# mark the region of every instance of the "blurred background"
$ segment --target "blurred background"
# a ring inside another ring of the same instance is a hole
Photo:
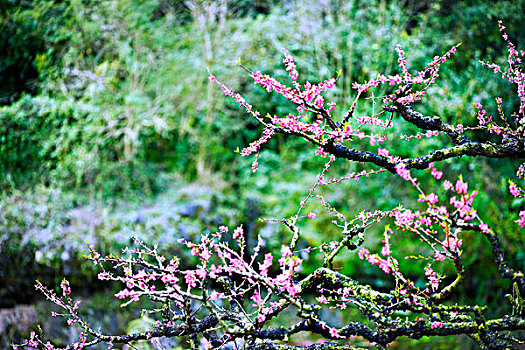
[[[72,283],[73,293],[84,300],[83,314],[110,332],[141,330],[151,322],[132,307],[122,310],[112,295],[118,287],[97,282],[96,271],[84,258],[87,242],[103,253],[119,253],[135,234],[147,242],[158,243],[167,254],[189,259],[176,242],[178,238],[196,239],[201,232],[216,230],[218,225],[236,226],[243,224],[251,241],[261,234],[267,251],[277,250],[289,235],[283,227],[258,221],[260,217],[280,218],[294,214],[324,163],[313,157],[314,149],[300,139],[276,136],[263,148],[256,176],[250,171],[251,160],[233,152],[257,138],[262,129],[207,79],[206,66],[222,82],[239,92],[260,112],[284,116],[295,111],[292,104],[253,85],[249,75],[235,64],[238,58],[247,66],[287,82],[280,49],[287,48],[296,59],[301,82],[326,80],[341,69],[342,76],[329,96],[337,105],[338,115],[343,116],[355,97],[351,84],[372,79],[379,73],[397,74],[396,43],[405,48],[411,70],[419,69],[460,41],[458,53],[443,66],[440,77],[424,101],[416,106],[421,112],[440,115],[446,122],[475,125],[474,104],[478,101],[496,116],[495,97],[502,97],[507,115],[518,109],[515,88],[479,64],[479,59],[506,65],[506,47],[496,24],[502,19],[512,42],[525,49],[525,0],[436,2],[431,1],[269,0],[118,0],[96,1],[0,0],[0,349],[34,329],[37,322],[57,344],[74,340],[74,334],[58,319],[49,317],[52,306],[33,290],[36,278],[54,288],[65,275]],[[482,218],[499,231],[506,252],[515,268],[525,269],[525,238],[514,221],[525,204],[522,200],[513,200],[507,190],[507,179],[513,179],[519,161],[481,159],[458,159],[437,165],[452,180],[461,174],[478,191],[477,206]],[[463,242],[468,278],[454,300],[488,305],[492,316],[508,312],[510,307],[501,301],[510,288],[493,267],[487,242],[476,234],[464,233]],[[390,209],[401,203],[417,205],[417,194],[396,179],[381,175],[320,190],[335,208],[351,217],[363,210]],[[380,271],[348,253],[336,262],[339,270],[382,289],[393,287]],[[391,149],[401,155],[419,155],[445,145],[449,140],[438,138],[403,142],[399,135],[415,133],[413,128],[395,127],[390,137]],[[320,216],[303,227],[304,244],[317,245],[338,237],[338,232],[315,202],[308,209]],[[402,338],[393,348],[474,348],[476,343],[465,337],[422,340],[415,343]],[[394,234],[394,246],[398,255],[427,253],[416,238],[401,232]],[[365,246],[372,250],[378,248],[384,224],[368,229]],[[366,169],[362,165],[336,161],[332,176]],[[402,267],[411,278],[423,275],[423,265],[412,261]],[[439,193],[439,185],[417,171],[424,188]],[[358,314],[351,313],[327,315],[335,323],[359,318]],[[305,273],[319,265],[321,257],[313,255],[304,265]],[[371,114],[371,107],[364,103],[357,108],[360,114]],[[183,343],[170,342],[168,348],[185,348]],[[492,135],[469,135],[486,139]],[[371,147],[364,141],[357,148]],[[366,345],[357,338],[355,345]]]

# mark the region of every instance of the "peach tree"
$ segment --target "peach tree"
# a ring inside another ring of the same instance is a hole
[[[285,48],[283,63],[290,79],[287,84],[259,71],[253,71],[238,62],[254,82],[268,92],[282,95],[297,107],[286,116],[264,115],[241,96],[210,73],[209,78],[263,127],[262,135],[239,152],[241,156],[254,156],[252,171],[257,172],[261,148],[277,134],[301,138],[311,147],[311,155],[327,160],[293,216],[267,220],[284,225],[290,233],[279,252],[265,251],[262,237],[250,248],[242,226],[234,228],[218,227],[214,233],[203,233],[198,241],[179,240],[194,258],[193,264],[161,253],[157,247],[138,240],[119,255],[102,256],[91,246],[88,257],[100,270],[99,279],[118,283],[122,287],[115,296],[125,305],[149,300],[159,306],[143,310],[153,321],[148,331],[126,334],[108,334],[92,327],[78,312],[80,303],[72,298],[69,283],[63,280],[60,294],[39,283],[35,286],[62,310],[52,315],[65,317],[79,332],[77,341],[65,349],[81,349],[100,344],[111,348],[118,344],[135,344],[139,341],[149,342],[152,348],[164,349],[165,338],[180,338],[192,349],[351,349],[358,343],[384,349],[401,337],[419,338],[467,335],[483,349],[508,349],[524,347],[525,313],[524,307],[525,279],[524,273],[508,263],[500,241],[501,228],[489,226],[473,202],[479,191],[462,178],[447,178],[439,167],[442,161],[467,157],[474,161],[478,156],[503,159],[525,159],[525,79],[522,60],[525,51],[519,51],[509,39],[500,20],[499,27],[508,48],[507,68],[488,62],[480,63],[516,87],[518,109],[509,116],[504,114],[501,97],[494,98],[498,113],[493,116],[478,102],[474,101],[477,112],[463,123],[447,123],[442,116],[422,114],[414,107],[423,100],[438,78],[441,66],[459,50],[458,44],[417,71],[408,67],[404,50],[396,45],[399,74],[380,74],[365,83],[354,83],[355,97],[349,109],[340,113],[326,95],[337,83],[337,77],[317,83],[301,82],[293,56]],[[466,277],[464,246],[467,231],[485,237],[492,253],[491,262],[508,282],[506,315],[492,315],[486,306],[461,302],[456,299]],[[320,188],[374,176],[380,173],[400,178],[416,199],[387,210],[362,211],[350,219],[319,193]],[[334,262],[345,251],[357,255],[360,260],[381,272],[392,287],[385,290],[346,275],[334,267]],[[394,126],[418,132],[401,136],[405,141],[418,142],[425,138],[442,137],[448,145],[423,154],[399,155],[391,147]],[[299,222],[312,222],[318,214],[328,217],[339,232],[337,239],[314,246],[305,243]],[[362,163],[366,169],[337,177],[329,174],[333,163],[343,161]],[[406,255],[398,248],[406,234],[414,235],[425,249],[419,256]],[[43,334],[32,333],[18,348],[57,349]],[[420,272],[423,284],[404,273],[400,260],[417,259],[424,262]],[[358,311],[362,318],[341,324],[326,315],[348,312],[350,308]],[[372,226],[384,233],[379,249],[372,250],[367,233]],[[414,170],[425,170],[419,174],[439,184],[441,191],[428,191],[414,174]],[[322,262],[311,271],[305,272],[304,264],[314,251],[322,256]],[[525,193],[518,181],[509,181],[508,189],[514,198],[525,198]],[[323,211],[319,214],[307,210],[309,203],[317,200]],[[324,342],[297,341],[301,333]],[[521,211],[515,227],[525,226],[525,211]],[[356,105],[369,104],[368,113],[357,112]],[[525,162],[517,170],[516,176],[521,180],[525,173]]]

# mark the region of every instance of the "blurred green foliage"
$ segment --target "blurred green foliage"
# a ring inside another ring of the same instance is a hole
[[[518,47],[525,47],[524,1],[468,1],[456,2],[361,0],[282,0],[183,1],[173,0],[113,0],[25,1],[5,0],[0,2],[0,130],[1,244],[5,281],[23,271],[52,269],[57,276],[63,275],[64,252],[79,259],[86,240],[111,253],[129,243],[129,235],[138,233],[146,240],[159,240],[171,251],[181,254],[174,246],[175,239],[185,234],[191,237],[222,224],[251,226],[250,234],[260,233],[266,241],[266,250],[276,250],[288,235],[281,226],[255,222],[257,216],[280,218],[293,214],[322,165],[303,140],[277,136],[262,150],[258,174],[251,175],[250,160],[233,152],[254,140],[262,129],[207,79],[206,67],[220,80],[240,93],[261,112],[283,116],[295,110],[289,102],[252,85],[249,76],[234,63],[239,57],[243,64],[286,81],[280,50],[284,46],[295,56],[301,79],[316,82],[332,77],[340,69],[343,75],[330,96],[343,115],[355,97],[350,84],[371,79],[379,73],[397,74],[395,44],[401,44],[414,71],[459,42],[463,42],[454,58],[443,67],[440,78],[425,100],[416,107],[424,113],[441,115],[447,121],[469,125],[475,122],[473,103],[482,102],[490,112],[496,112],[495,97],[503,97],[505,111],[515,110],[517,102],[512,87],[478,64],[479,59],[505,64],[505,46],[496,24],[501,18]],[[464,159],[441,163],[441,169],[452,179],[460,174],[481,192],[476,202],[489,225],[500,226],[506,251],[517,268],[525,269],[525,241],[513,221],[525,203],[511,200],[505,179],[512,177],[518,162],[480,159],[473,163]],[[335,207],[351,217],[363,210],[390,209],[401,203],[416,203],[417,196],[400,181],[382,175],[320,191]],[[464,236],[468,272],[473,272],[463,296],[499,309],[498,296],[476,293],[502,283],[495,271],[477,267],[491,256],[484,238],[471,234]],[[402,155],[418,154],[443,146],[447,140],[436,138],[415,143],[400,140],[399,136],[415,130],[398,128],[388,136],[394,151]],[[335,263],[346,273],[362,277],[377,285],[389,286],[377,269],[361,263],[353,253]],[[338,238],[328,216],[304,224],[305,243],[317,244]],[[397,238],[399,252],[422,253],[418,241],[399,232]],[[333,175],[363,170],[362,165],[339,161],[333,166]],[[383,227],[368,230],[367,247],[379,244]],[[417,175],[428,190],[440,192],[435,183],[421,172]],[[421,265],[410,261],[403,266],[413,275],[421,275]],[[30,286],[32,273],[27,273],[23,283],[14,279],[11,285]],[[198,183],[194,195],[183,192],[187,183]],[[21,253],[26,257],[18,266],[8,259]],[[357,113],[371,113],[370,104],[359,104]],[[74,268],[95,277],[84,264]],[[320,213],[320,207],[313,204],[307,209]],[[315,267],[313,261],[305,265],[306,271]],[[368,148],[366,141],[356,147]]]

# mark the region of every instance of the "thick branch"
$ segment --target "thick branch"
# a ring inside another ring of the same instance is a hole
[[[489,241],[494,258],[499,272],[502,277],[509,279],[517,283],[521,294],[525,296],[525,274],[521,271],[517,271],[510,267],[505,258],[505,256],[501,246],[501,243],[497,234],[491,230],[490,232],[482,231],[479,225],[469,224],[464,224],[459,227],[479,232],[486,236]]]
[[[406,163],[407,168],[422,169],[426,169],[431,162],[441,161],[447,159],[459,157],[466,155],[469,156],[484,156],[490,158],[525,158],[525,149],[523,145],[519,145],[517,140],[509,140],[510,142],[499,144],[495,144],[488,141],[484,142],[470,141],[451,147],[434,151],[424,156],[406,160],[403,161]]]
[[[411,106],[397,105],[393,107],[393,111],[397,111],[406,121],[424,130],[439,131],[446,133],[452,140],[456,144],[462,144],[470,141],[466,136],[457,132],[453,126],[444,122],[437,116],[430,117],[426,116],[421,113],[416,111],[411,107]]]
[[[487,141],[485,142],[469,141],[447,148],[437,150],[423,156],[399,161],[405,163],[407,168],[420,169],[426,169],[430,163],[463,156],[484,156],[490,158],[525,158],[525,147],[519,144],[517,140],[507,139],[507,143],[497,144]],[[381,167],[395,174],[395,167],[398,162],[394,162],[385,157],[366,151],[360,151],[352,149],[340,144],[333,144],[329,143],[323,147],[325,151],[337,157],[360,162],[371,163]]]
[[[375,154],[367,151],[359,151],[355,149],[351,149],[345,146],[340,144],[329,143],[323,146],[323,148],[325,151],[339,158],[343,158],[348,160],[361,162],[368,163],[372,163],[388,170],[395,174],[395,163],[390,161],[388,158],[381,156]]]
[[[395,298],[390,294],[378,292],[374,290],[369,286],[361,284],[351,278],[327,268],[320,268],[300,282],[303,293],[314,291],[319,287],[331,290],[336,290],[343,287],[350,287],[353,295],[371,302],[391,303]]]
[[[419,339],[424,336],[444,336],[466,334],[479,334],[481,330],[476,321],[466,322],[455,322],[447,323],[443,322],[442,326],[433,328],[429,322],[423,322],[415,321],[413,322],[404,323],[399,326],[388,329],[382,332],[376,331],[369,331],[366,338],[384,345],[388,344],[401,336],[407,336],[413,339]],[[487,330],[494,332],[520,329],[525,330],[525,319],[521,317],[511,316],[506,316],[505,318],[490,320],[486,322]],[[362,324],[356,322],[352,322],[344,327],[339,334],[346,335],[353,335],[357,333],[363,333]]]
[[[341,350],[365,350],[362,348],[357,348],[349,345],[345,345],[328,342],[320,344],[314,344],[306,346],[298,346],[282,344],[278,344],[265,342],[263,343],[259,343],[254,345],[251,349],[256,350],[336,350],[334,349]]]

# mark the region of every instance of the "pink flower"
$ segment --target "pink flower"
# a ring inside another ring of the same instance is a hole
[[[208,249],[207,250],[206,246],[200,254],[200,256],[204,261],[208,261],[210,259],[211,255]]]
[[[281,248],[281,253],[283,257],[288,257],[292,255],[292,253],[289,246],[284,246],[284,244]]]
[[[443,174],[443,172],[439,171],[435,168],[432,168],[431,173],[431,175],[435,177],[437,180],[441,179],[441,178]]]
[[[252,167],[252,172],[255,174],[257,172],[258,166],[258,161],[256,158],[252,163],[251,169]]]
[[[442,242],[443,246],[453,251],[462,246],[462,240],[452,236],[448,238],[448,242],[446,239]]]
[[[368,257],[370,253],[368,249],[364,248],[362,248],[358,253],[359,258],[362,260],[363,260]]]
[[[224,293],[219,293],[214,290],[213,290],[210,295],[210,300],[215,301],[219,299],[217,298],[223,298],[225,297]]]
[[[516,198],[520,197],[519,196],[519,192],[516,184],[512,182],[510,182],[509,189],[510,193]]]
[[[468,184],[465,182],[461,180],[457,180],[455,187],[456,191],[459,193],[465,193],[466,195],[468,188]]]
[[[283,48],[281,50],[286,58],[283,59],[283,63],[286,68],[286,71],[290,72],[289,73],[289,75],[293,82],[295,82],[296,81],[298,77],[298,73],[296,69],[296,65],[295,63],[292,55],[290,55],[289,51]]]
[[[130,291],[127,289],[123,289],[125,290],[122,290],[115,294],[115,298],[116,297],[119,299],[123,299],[129,296],[130,295]]]
[[[434,321],[436,322],[432,322],[431,327],[431,329],[440,328],[444,327],[443,326],[442,322]]]
[[[390,272],[390,266],[387,259],[382,259],[379,264],[379,267],[384,273],[389,274]]]
[[[439,200],[437,195],[433,193],[431,193],[426,196],[426,201],[431,204],[434,204],[438,202],[438,200]]]
[[[28,340],[28,344],[30,347],[34,347],[37,348],[38,346],[38,342],[35,340],[36,336],[35,332],[31,332],[30,335],[30,339]]]
[[[250,299],[254,301],[255,303],[254,307],[255,306],[260,307],[258,306],[262,305],[263,301],[258,290],[257,289],[254,293],[254,294]]]
[[[273,263],[273,255],[270,253],[266,253],[268,254],[265,254],[264,262],[261,264],[259,263],[260,274],[264,277],[267,277],[268,275],[268,269]]]
[[[328,299],[327,298],[323,296],[319,296],[318,298],[317,296],[317,300],[319,303],[326,304],[328,303]]]
[[[391,251],[390,248],[391,244],[384,244],[386,245],[382,247],[381,254],[386,257],[389,257],[387,256],[391,255]]]
[[[519,215],[520,217],[520,219],[515,222],[519,224],[517,225],[519,225],[523,228],[525,225],[525,211],[520,211]]]
[[[327,157],[328,154],[324,150],[322,146],[319,146],[315,151],[315,155],[318,155],[322,157],[323,158]]]
[[[176,283],[178,280],[178,278],[171,274],[167,274],[162,276],[161,281],[166,284],[167,283]]]
[[[308,217],[309,219],[314,220],[316,218],[316,214],[312,212],[311,211],[308,215]]]
[[[206,278],[207,272],[202,266],[199,266],[196,271],[196,273],[200,280],[202,280]]]
[[[194,272],[192,271],[188,271],[185,276],[185,280],[188,285],[189,286],[194,288],[195,286],[196,288],[197,278]]]
[[[340,337],[338,333],[336,328],[331,327],[329,331],[331,337],[336,338],[340,338]]]
[[[441,253],[440,251],[436,251],[434,257],[436,261],[444,261],[446,257],[446,256]]]
[[[381,156],[388,157],[389,155],[389,151],[387,149],[383,148],[379,148],[378,150],[378,154]]]
[[[374,255],[369,255],[367,259],[368,262],[373,265],[378,265],[380,262],[380,260],[377,254],[372,254]]]
[[[290,296],[294,297],[302,291],[302,287],[298,284],[292,284],[286,288],[287,292],[291,295]]]
[[[432,290],[435,291],[438,289],[439,285],[439,280],[435,277],[437,276],[430,276],[429,279],[428,279],[431,285]]]
[[[408,181],[411,179],[411,175],[409,170],[406,167],[405,163],[399,163],[395,166],[396,172],[396,173],[404,179]]]
[[[240,226],[236,228],[233,233],[233,239],[235,239],[242,238],[244,233],[242,227],[243,226]]]
[[[140,280],[146,280],[148,279],[148,275],[146,271],[144,270],[140,270],[134,277],[135,279]]]
[[[60,285],[62,289],[63,296],[65,297],[71,294],[71,291],[69,283],[66,279],[63,279],[63,280]]]
[[[200,341],[200,345],[206,350],[212,349],[213,347],[213,345],[204,337],[202,337]]]
[[[486,223],[484,223],[479,225],[480,228],[483,233],[490,233],[490,229]]]

